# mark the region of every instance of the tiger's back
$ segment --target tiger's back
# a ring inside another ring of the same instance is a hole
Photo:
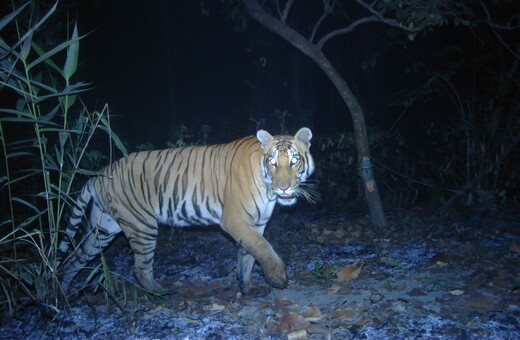
[[[147,151],[130,154],[128,159],[120,159],[102,171],[103,175],[94,179],[94,186],[104,206],[109,209],[113,216],[118,216],[124,210],[155,218],[160,223],[175,226],[183,226],[217,224],[220,222],[225,197],[227,180],[233,181],[233,158],[245,156],[254,160],[260,158],[262,151],[259,142],[252,136],[236,141],[232,143],[208,146],[192,146],[154,151]],[[243,183],[251,186],[256,185],[254,175],[241,179],[251,183]],[[251,167],[253,172],[258,170],[259,164],[253,161]],[[127,201],[140,202],[135,206],[124,205]],[[258,192],[265,195],[265,189]]]
[[[263,130],[255,136],[249,136],[227,144],[207,146],[192,146],[162,150],[137,152],[115,162],[101,171],[101,175],[90,179],[84,186],[72,213],[67,234],[60,245],[60,250],[66,252],[78,229],[89,202],[92,201],[86,230],[75,254],[67,259],[62,266],[62,282],[66,289],[80,269],[103,249],[120,231],[124,232],[134,253],[135,275],[141,284],[147,289],[160,291],[164,290],[153,278],[153,259],[159,224],[164,224],[181,227],[185,226],[218,224],[240,244],[238,274],[242,291],[246,293],[251,289],[251,272],[255,259],[261,264],[268,280],[273,286],[284,287],[287,283],[285,265],[262,235],[277,200],[285,204],[287,195],[293,201],[293,193],[301,193],[299,186],[302,178],[284,179],[282,194],[278,194],[271,183],[276,171],[270,172],[265,166],[275,169],[268,161],[274,154],[270,148],[277,148],[273,143],[276,139]],[[308,149],[311,132],[304,127],[296,143],[292,136],[277,136],[284,143],[299,146],[275,157],[298,159],[307,165],[303,180],[312,173],[313,165]],[[287,177],[287,171],[280,177]]]

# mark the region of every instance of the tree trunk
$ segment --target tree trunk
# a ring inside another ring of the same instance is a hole
[[[283,38],[317,63],[334,85],[343,100],[346,104],[350,111],[353,123],[360,175],[364,183],[365,195],[373,223],[379,226],[386,226],[386,221],[377,186],[373,174],[371,163],[364,116],[362,109],[347,83],[337,71],[319,48],[290,27],[284,22],[274,17],[263,10],[255,0],[242,0],[250,16],[265,27]]]

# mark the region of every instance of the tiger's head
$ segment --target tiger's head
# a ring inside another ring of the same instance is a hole
[[[257,137],[261,144],[263,150],[262,171],[264,181],[276,196],[278,203],[289,206],[294,204],[299,196],[305,197],[309,202],[314,202],[315,191],[311,185],[304,183],[314,170],[314,162],[309,150],[312,133],[309,128],[303,127],[294,136],[286,135],[281,135],[273,136],[266,131],[260,129],[257,133]]]

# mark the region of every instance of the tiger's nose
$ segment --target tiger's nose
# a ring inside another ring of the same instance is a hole
[[[289,184],[278,184],[277,187],[283,191],[287,190],[290,186]]]

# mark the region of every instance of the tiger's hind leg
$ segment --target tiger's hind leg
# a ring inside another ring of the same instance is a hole
[[[156,292],[165,292],[168,291],[155,281],[153,274],[154,257],[157,240],[158,230],[158,225],[156,219],[151,217],[146,221],[141,214],[139,219],[133,214],[127,213],[125,219],[118,219],[119,222],[131,247],[134,257],[134,263],[135,267],[134,275],[138,281],[145,289]]]
[[[99,254],[113,239],[121,230],[120,226],[113,218],[103,211],[98,202],[94,201],[92,205],[90,216],[87,226],[81,240],[69,256],[64,261],[60,269],[60,279],[63,290],[67,291],[72,281],[79,271]],[[77,225],[72,227],[77,229]],[[77,221],[78,225],[81,222]]]

